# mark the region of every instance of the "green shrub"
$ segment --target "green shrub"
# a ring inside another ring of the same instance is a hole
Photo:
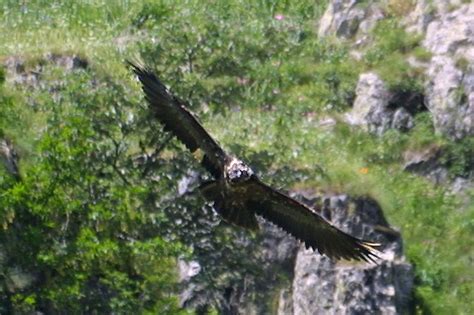
[[[468,70],[470,63],[468,59],[463,57],[459,57],[456,61],[456,67],[464,72],[468,71]]]
[[[62,75],[55,71],[57,79],[64,83],[57,102],[50,98],[38,99],[37,110],[46,116],[47,124],[37,136],[34,146],[34,164],[24,165],[22,180],[15,182],[0,177],[2,192],[0,203],[2,228],[0,235],[3,256],[7,257],[5,269],[20,266],[26,272],[33,272],[35,283],[25,289],[4,291],[0,296],[1,312],[31,312],[37,310],[52,312],[67,310],[71,312],[97,312],[101,313],[143,311],[167,312],[174,314],[179,312],[176,297],[172,295],[175,289],[175,267],[177,255],[184,253],[179,243],[170,244],[164,241],[161,229],[153,223],[152,214],[157,210],[146,203],[148,197],[158,186],[164,194],[167,184],[151,185],[148,179],[141,176],[140,169],[127,167],[134,164],[130,139],[134,137],[135,122],[126,119],[135,105],[118,85],[94,74],[83,72]],[[154,237],[146,236],[147,231],[154,231]],[[26,104],[11,103],[15,107],[22,107]],[[50,91],[47,85],[45,91]]]
[[[421,61],[426,62],[430,61],[432,57],[432,53],[425,49],[425,48],[418,46],[413,49],[413,54],[415,57],[416,58]]]
[[[5,80],[5,69],[4,67],[0,67],[0,86],[3,85],[3,84]]]
[[[398,18],[402,18],[404,17],[414,10],[416,3],[416,1],[412,0],[389,0],[386,5],[386,10],[390,16],[396,17]]]
[[[446,165],[449,169],[452,176],[469,177],[473,175],[474,165],[474,137],[466,137],[456,142],[447,142],[445,146],[442,147],[443,155],[441,159],[442,163]]]
[[[192,106],[206,126],[222,145],[251,163],[265,180],[282,188],[300,187],[374,197],[382,206],[390,223],[401,229],[408,259],[416,267],[415,310],[436,313],[469,313],[473,308],[472,256],[474,224],[472,205],[425,179],[403,171],[403,152],[435,145],[445,151],[444,161],[454,176],[467,176],[472,167],[470,139],[454,144],[435,133],[429,113],[417,114],[415,126],[410,132],[389,131],[379,138],[340,122],[337,113],[349,108],[359,73],[368,69],[378,72],[393,91],[420,92],[421,74],[404,60],[410,54],[424,61],[431,57],[419,47],[419,38],[405,33],[395,19],[410,6],[393,0],[392,18],[378,24],[362,62],[351,60],[346,46],[316,38],[314,25],[327,3],[311,1],[249,1],[232,0],[205,6],[200,1],[172,2],[97,1],[84,3],[27,2],[1,7],[2,55],[22,55],[26,62],[35,65],[45,52],[84,54],[91,68],[68,73],[45,62],[41,76],[43,88],[3,87],[0,97],[0,130],[20,148],[23,183],[0,173],[0,210],[2,251],[9,257],[7,264],[37,271],[41,280],[29,289],[0,294],[1,313],[52,313],[62,311],[100,313],[177,313],[174,266],[177,255],[198,259],[205,268],[194,280],[207,295],[198,297],[213,301],[209,308],[218,314],[223,302],[222,292],[229,286],[245,285],[271,292],[286,270],[271,270],[271,275],[265,274],[258,246],[259,237],[219,223],[211,209],[195,198],[176,198],[176,182],[199,167],[181,144],[164,133],[149,115],[137,86],[122,61],[140,51],[143,59],[158,70],[163,81]],[[319,125],[328,116],[336,120],[335,125]],[[265,298],[257,294],[253,299],[264,305]],[[179,244],[193,245],[193,253]],[[456,66],[465,68],[462,59]]]
[[[374,43],[370,44],[364,56],[364,61],[368,67],[379,73],[381,77],[387,84],[390,90],[397,92],[420,92],[422,89],[422,70],[411,66],[406,59],[409,52],[416,51],[420,52],[419,44],[421,40],[419,36],[407,33],[398,23],[395,19],[387,19],[379,22],[373,31],[373,35]],[[424,58],[429,57],[422,54]]]

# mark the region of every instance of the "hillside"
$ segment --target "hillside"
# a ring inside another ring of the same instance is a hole
[[[472,36],[474,5],[467,1],[341,1],[341,5],[311,1],[226,1],[204,5],[199,1],[113,1],[98,0],[70,2],[44,1],[18,3],[0,2],[0,124],[0,256],[0,313],[160,313],[303,313],[316,310],[310,302],[316,295],[326,311],[350,314],[364,308],[363,297],[372,296],[374,304],[394,313],[441,314],[468,314],[474,307],[474,184],[474,40]],[[183,194],[208,176],[182,144],[165,132],[150,113],[135,78],[123,60],[142,60],[155,69],[174,93],[187,100],[206,128],[225,148],[247,161],[265,181],[328,213],[335,223],[361,235],[373,235],[376,225],[387,240],[387,256],[381,266],[363,267],[334,264],[306,251],[286,235],[261,221],[263,232],[254,234],[226,225],[199,196]],[[341,292],[364,292],[349,302],[336,292],[325,300],[331,289],[316,287],[303,277],[319,273],[320,279],[334,286],[363,281],[353,275],[365,274],[366,287],[342,287]],[[400,297],[395,274],[402,268],[408,291]],[[334,285],[335,273],[344,279]],[[377,292],[391,297],[384,301]]]

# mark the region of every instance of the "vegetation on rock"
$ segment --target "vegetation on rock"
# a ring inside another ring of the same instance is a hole
[[[341,113],[350,109],[358,76],[364,69],[375,68],[392,89],[419,93],[422,76],[404,60],[409,52],[429,58],[418,46],[419,39],[406,36],[393,18],[374,29],[374,41],[361,61],[353,61],[345,44],[318,39],[313,26],[325,6],[314,1],[226,1],[207,6],[198,1],[97,1],[83,2],[46,1],[21,3],[0,2],[0,31],[4,35],[0,47],[0,59],[6,66],[0,73],[0,137],[11,140],[19,154],[21,177],[18,181],[0,166],[0,312],[60,311],[109,313],[152,312],[174,314],[188,311],[178,308],[176,262],[178,258],[208,259],[198,281],[210,292],[215,292],[213,307],[221,307],[220,293],[246,273],[248,284],[260,288],[262,275],[257,267],[265,260],[257,254],[241,255],[255,248],[254,240],[260,237],[222,224],[198,196],[178,196],[177,183],[199,166],[179,143],[164,133],[148,111],[137,86],[123,59],[138,56],[156,69],[166,84],[186,101],[221,144],[249,162],[268,183],[287,189],[306,187],[371,197],[380,203],[392,225],[399,227],[404,238],[407,257],[417,270],[414,309],[421,313],[467,313],[474,308],[473,254],[474,208],[447,189],[403,169],[403,152],[435,146],[443,152],[442,162],[454,176],[472,176],[472,137],[456,143],[434,133],[429,113],[418,113],[414,128],[407,132],[391,130],[378,137],[342,122]],[[64,56],[80,55],[88,66],[68,69],[44,56],[48,53]],[[19,79],[32,73],[38,76],[31,84]]]

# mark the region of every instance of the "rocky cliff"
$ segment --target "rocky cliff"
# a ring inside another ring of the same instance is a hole
[[[423,104],[431,113],[436,130],[457,140],[474,134],[474,35],[474,4],[455,1],[397,1],[382,1],[378,3],[364,4],[360,1],[330,1],[328,8],[320,22],[318,33],[322,36],[337,36],[352,42],[355,51],[370,41],[370,32],[379,21],[393,16],[393,10],[400,10],[399,14],[407,15],[397,17],[407,32],[422,37],[422,45],[431,55],[430,60],[420,63],[411,59],[407,61],[425,73],[422,94],[424,99]],[[381,132],[391,127],[400,128],[408,128],[412,125],[410,116],[404,111],[388,110],[390,102],[397,96],[388,91],[386,85],[374,73],[364,73],[360,77],[353,113],[355,120]],[[404,104],[397,104],[401,110],[408,105]]]
[[[406,31],[422,37],[422,46],[431,54],[431,58],[421,63],[408,60],[424,72],[422,88],[419,93],[403,99],[399,92],[391,91],[377,73],[369,72],[360,75],[353,108],[347,116],[349,123],[357,123],[378,134],[392,128],[407,130],[414,126],[413,114],[422,110],[428,110],[437,131],[455,140],[474,136],[474,4],[456,1],[383,1],[367,5],[357,1],[337,1],[331,1],[319,24],[318,35],[323,36],[337,36],[351,43],[356,51],[360,51],[364,44],[370,43],[370,31],[377,23],[390,15],[390,10],[402,10],[407,14],[399,18]],[[335,264],[325,258],[304,250],[298,252],[293,283],[293,314],[400,314],[408,312],[413,280],[412,268],[402,257],[401,239],[391,233],[391,242],[385,250],[384,261],[378,266],[347,266]],[[430,178],[437,183],[450,184],[445,169],[439,161],[440,152],[431,148],[421,152],[406,152],[406,171],[415,171]],[[356,209],[356,218],[363,218],[364,224],[374,224],[382,214],[373,204],[362,202]],[[360,229],[360,224],[354,224],[354,219],[339,207],[332,207],[333,222],[350,228],[352,233]],[[451,184],[456,188],[461,181],[461,190],[473,188],[472,169],[468,178],[458,178]],[[414,109],[414,102],[423,105]]]
[[[367,198],[353,199],[345,195],[326,196],[322,197],[307,191],[302,191],[293,196],[309,205],[316,206],[320,213],[340,228],[360,238],[373,240],[381,243],[383,253],[379,264],[336,262],[305,248],[278,228],[261,220],[262,238],[256,246],[254,254],[250,252],[245,254],[249,260],[256,253],[263,258],[264,264],[256,267],[261,274],[248,282],[259,281],[259,286],[237,284],[227,290],[227,307],[220,309],[224,314],[361,314],[365,313],[394,314],[407,313],[410,309],[413,284],[413,272],[412,267],[403,256],[402,240],[399,233],[388,225],[380,208],[375,201]],[[182,303],[192,307],[197,296],[200,296],[199,307],[211,302],[211,292],[198,292],[204,287],[192,279],[202,271],[199,261],[180,263],[181,278],[185,287],[182,296]],[[244,270],[232,272],[240,273],[237,277],[244,281],[253,277]],[[255,303],[256,294],[259,298],[262,303]],[[204,257],[202,264],[207,264]]]
[[[318,25],[318,36],[323,37],[338,37],[353,47],[353,56],[357,59],[363,58],[364,47],[371,44],[371,32],[378,22],[398,14],[398,20],[406,32],[421,37],[422,46],[431,56],[423,61],[407,58],[408,63],[422,73],[423,83],[420,89],[414,92],[393,89],[375,72],[367,72],[360,75],[352,110],[345,114],[347,123],[359,125],[371,132],[380,135],[390,129],[409,130],[415,126],[414,116],[419,112],[428,111],[437,132],[455,140],[474,136],[474,4],[455,1],[383,1],[374,3],[351,0],[331,0]],[[280,314],[404,314],[413,312],[410,304],[413,298],[414,273],[412,265],[406,261],[403,254],[402,237],[396,230],[388,225],[379,206],[369,198],[352,198],[346,195],[316,196],[302,192],[298,197],[311,205],[318,205],[322,214],[339,227],[359,237],[378,240],[384,245],[382,259],[378,265],[334,262],[298,245],[279,232],[264,227],[264,245],[258,248],[272,263],[290,266],[286,275],[290,279],[266,282],[264,286],[264,298],[273,300],[273,309],[249,302],[255,292],[243,290],[236,294],[229,314],[263,314],[269,312]],[[453,181],[448,179],[447,171],[440,161],[440,152],[429,148],[420,152],[406,152],[405,157],[406,162],[405,169],[427,177],[439,184],[453,185],[455,192],[473,188],[472,173],[466,178],[459,177]],[[284,250],[284,258],[274,259],[283,248],[288,248],[288,243],[297,246],[297,250]]]
[[[293,189],[294,196],[317,210],[331,222],[352,235],[381,243],[383,254],[378,264],[358,264],[331,261],[325,257],[306,249],[275,226],[260,219],[261,233],[253,235],[245,231],[233,230],[219,219],[207,204],[197,216],[195,207],[188,213],[185,206],[169,216],[173,230],[170,240],[178,238],[191,247],[194,255],[190,261],[184,257],[178,262],[181,285],[180,304],[203,315],[213,311],[226,314],[404,314],[413,312],[415,268],[405,257],[402,234],[387,222],[380,205],[371,197]],[[474,4],[455,0],[379,1],[331,0],[313,32],[322,39],[341,41],[350,48],[350,62],[365,61],[372,52],[371,60],[378,57],[370,49],[374,42],[374,29],[382,22],[395,19],[402,30],[415,37],[421,52],[418,57],[405,52],[403,46],[401,55],[411,71],[407,79],[418,78],[416,88],[406,88],[403,82],[393,83],[374,67],[365,69],[358,77],[351,108],[339,117],[327,117],[332,126],[340,122],[359,127],[381,138],[392,130],[407,132],[417,127],[417,114],[426,113],[438,133],[456,143],[473,137],[474,130]],[[451,194],[466,195],[465,204],[470,203],[469,194],[474,186],[472,178],[474,165],[472,157],[467,157],[462,170],[451,177],[448,168],[454,157],[445,155],[444,149],[435,143],[403,152],[401,169],[425,177],[436,185],[448,186]],[[72,71],[90,68],[88,61],[75,55],[48,54],[32,69],[27,69],[22,58],[10,57],[4,60],[7,82],[34,89],[42,86],[41,72],[49,63]],[[0,292],[18,293],[34,286],[37,276],[30,270],[24,270],[17,264],[10,263],[2,244],[0,248],[0,269],[4,279]],[[0,134],[0,161],[12,178],[20,179],[15,143]],[[183,194],[199,180],[194,173],[180,182],[178,194]],[[59,97],[54,85],[49,91],[52,98]],[[274,20],[285,21],[285,16],[277,15]],[[438,273],[430,270],[434,275],[427,274],[437,281]],[[428,240],[419,246],[428,246],[432,240]],[[279,95],[280,91],[272,89],[272,95]],[[245,85],[245,80],[239,77],[238,81]],[[379,63],[391,63],[382,58]]]

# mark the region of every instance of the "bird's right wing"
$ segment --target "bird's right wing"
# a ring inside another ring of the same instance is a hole
[[[202,163],[207,170],[217,179],[222,173],[227,155],[214,139],[208,133],[189,110],[188,110],[183,102],[173,96],[152,71],[143,66],[128,61],[129,64],[141,83],[147,100],[152,108],[155,112],[158,119],[164,126],[164,130],[171,131],[192,153],[201,148],[204,154]]]
[[[267,220],[278,226],[291,235],[305,244],[306,248],[310,248],[335,259],[360,260],[374,262],[377,257],[375,246],[376,248],[378,244],[367,242],[356,238],[340,230],[331,224],[311,209],[294,199],[276,190],[254,178],[249,183],[248,189],[252,192],[249,197],[248,206],[254,210],[256,214],[261,216]]]

